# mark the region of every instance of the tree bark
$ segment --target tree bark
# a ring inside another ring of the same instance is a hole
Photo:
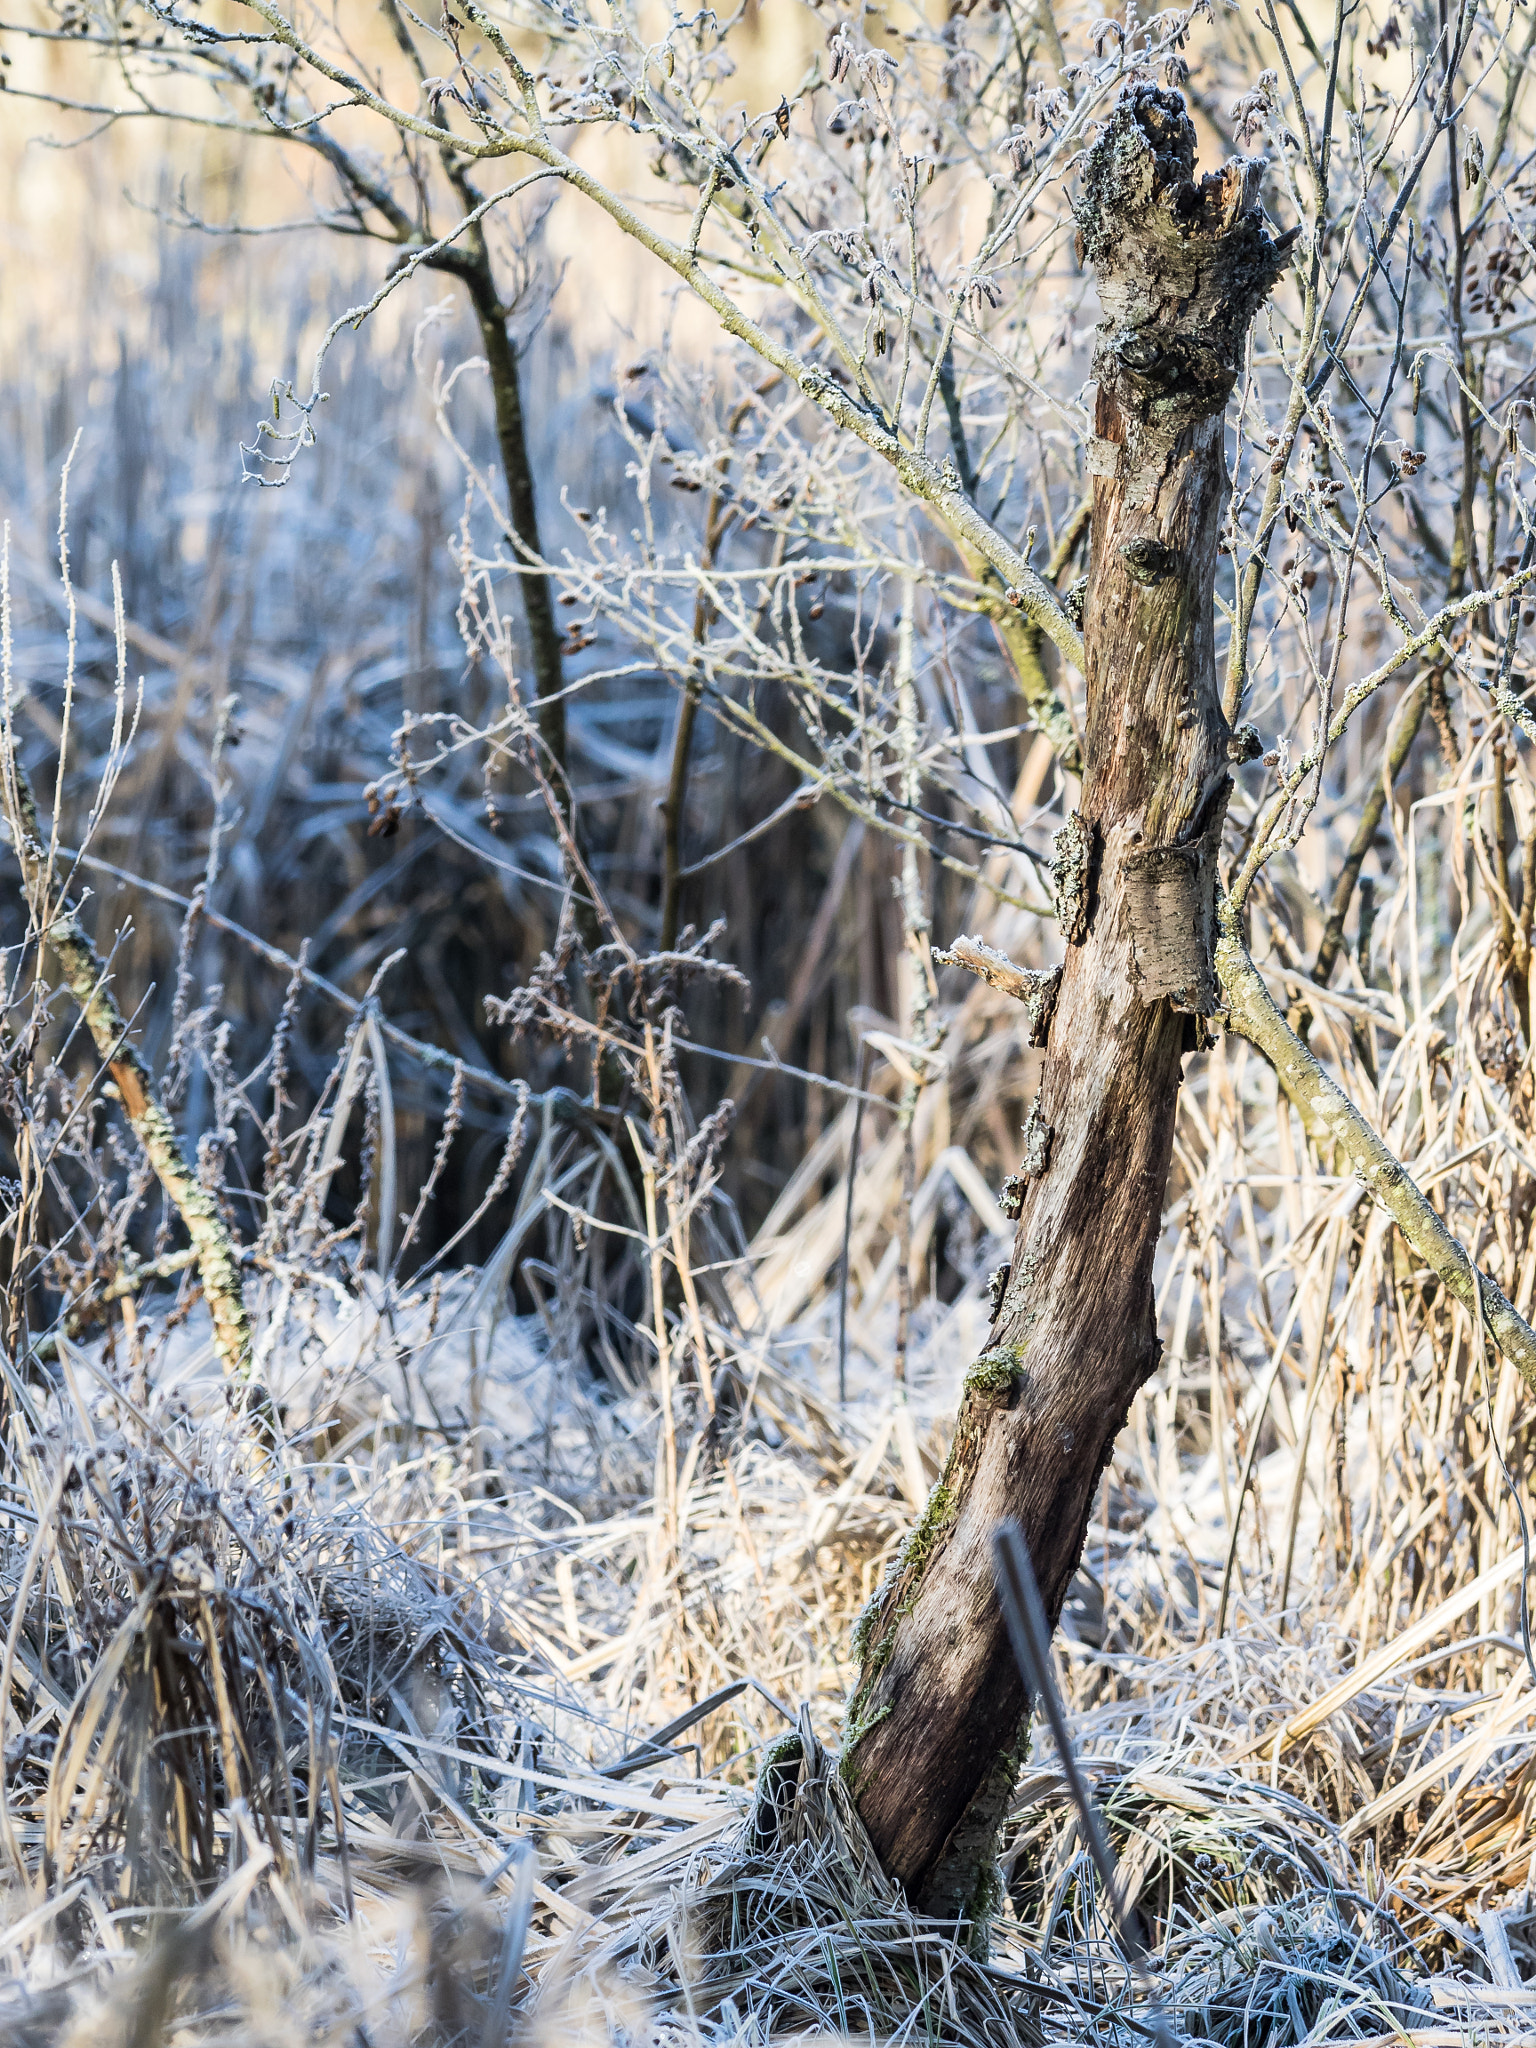
[[[991,1533],[1004,1515],[1022,1524],[1053,1624],[1081,1554],[1091,1501],[1133,1397],[1158,1362],[1151,1278],[1191,1015],[1215,1011],[1215,863],[1235,742],[1222,710],[1214,660],[1214,573],[1227,480],[1222,422],[1251,319],[1280,271],[1289,238],[1271,239],[1257,209],[1258,163],[1239,159],[1195,181],[1193,128],[1177,95],[1142,84],[1126,91],[1087,160],[1076,216],[1100,292],[1091,559],[1083,620],[1088,691],[1082,812],[1059,841],[1058,908],[1068,943],[1038,1098],[1026,1126],[1026,1186],[1012,1264],[986,1350],[968,1373],[949,1460],[924,1516],[860,1625],[861,1681],[850,1707],[842,1768],[883,1865],[920,1909],[970,1921],[981,1940],[995,1897],[994,1836],[1021,1759],[1029,1709],[1000,1616],[991,1570]]]

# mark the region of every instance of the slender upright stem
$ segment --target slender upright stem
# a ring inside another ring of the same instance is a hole
[[[676,946],[682,885],[682,834],[687,794],[692,739],[702,690],[696,676],[690,674],[683,687],[673,745],[667,793],[663,803],[663,895],[658,948],[665,953]]]
[[[498,446],[508,497],[509,526],[521,551],[531,563],[542,559],[537,504],[521,382],[521,367],[487,261],[466,267],[465,281],[474,307],[489,370]],[[566,731],[562,647],[548,576],[531,567],[520,578],[536,695],[536,724],[557,784],[566,780]]]

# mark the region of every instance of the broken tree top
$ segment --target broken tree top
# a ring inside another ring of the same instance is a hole
[[[1180,95],[1144,83],[1126,88],[1086,159],[1083,183],[1074,207],[1087,258],[1096,275],[1103,314],[1100,366],[1135,379],[1172,427],[1199,418],[1223,405],[1236,380],[1248,324],[1281,270],[1298,230],[1272,237],[1258,207],[1265,159],[1238,156],[1196,180],[1195,131]]]

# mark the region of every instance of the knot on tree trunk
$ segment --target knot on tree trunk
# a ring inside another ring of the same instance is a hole
[[[1104,317],[1096,366],[1100,375],[1124,379],[1145,406],[1149,425],[1170,435],[1222,408],[1236,381],[1248,325],[1280,272],[1296,231],[1273,238],[1258,208],[1265,159],[1238,157],[1196,180],[1196,135],[1180,95],[1141,83],[1125,90],[1088,157],[1075,211],[1086,255],[1096,274]]]

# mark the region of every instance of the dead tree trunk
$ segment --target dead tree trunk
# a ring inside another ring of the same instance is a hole
[[[1026,1181],[1011,1272],[985,1352],[968,1374],[949,1463],[919,1526],[860,1627],[861,1680],[849,1713],[843,1770],[879,1855],[919,1908],[985,1925],[993,1901],[993,1836],[1019,1764],[1028,1708],[999,1615],[988,1546],[998,1519],[1013,1515],[1025,1530],[1053,1623],[1081,1553],[1093,1495],[1131,1401],[1158,1361],[1151,1280],[1184,1054],[1194,1019],[1217,1005],[1212,959],[1216,853],[1236,743],[1223,715],[1214,662],[1213,588],[1226,483],[1222,420],[1252,318],[1279,272],[1290,237],[1271,239],[1257,210],[1258,162],[1236,160],[1196,181],[1193,129],[1179,96],[1143,84],[1126,92],[1088,158],[1076,214],[1101,297],[1091,563],[1084,616],[1088,716],[1082,809],[1058,844],[1058,907],[1067,944],[1039,1095],[1026,1125]]]

